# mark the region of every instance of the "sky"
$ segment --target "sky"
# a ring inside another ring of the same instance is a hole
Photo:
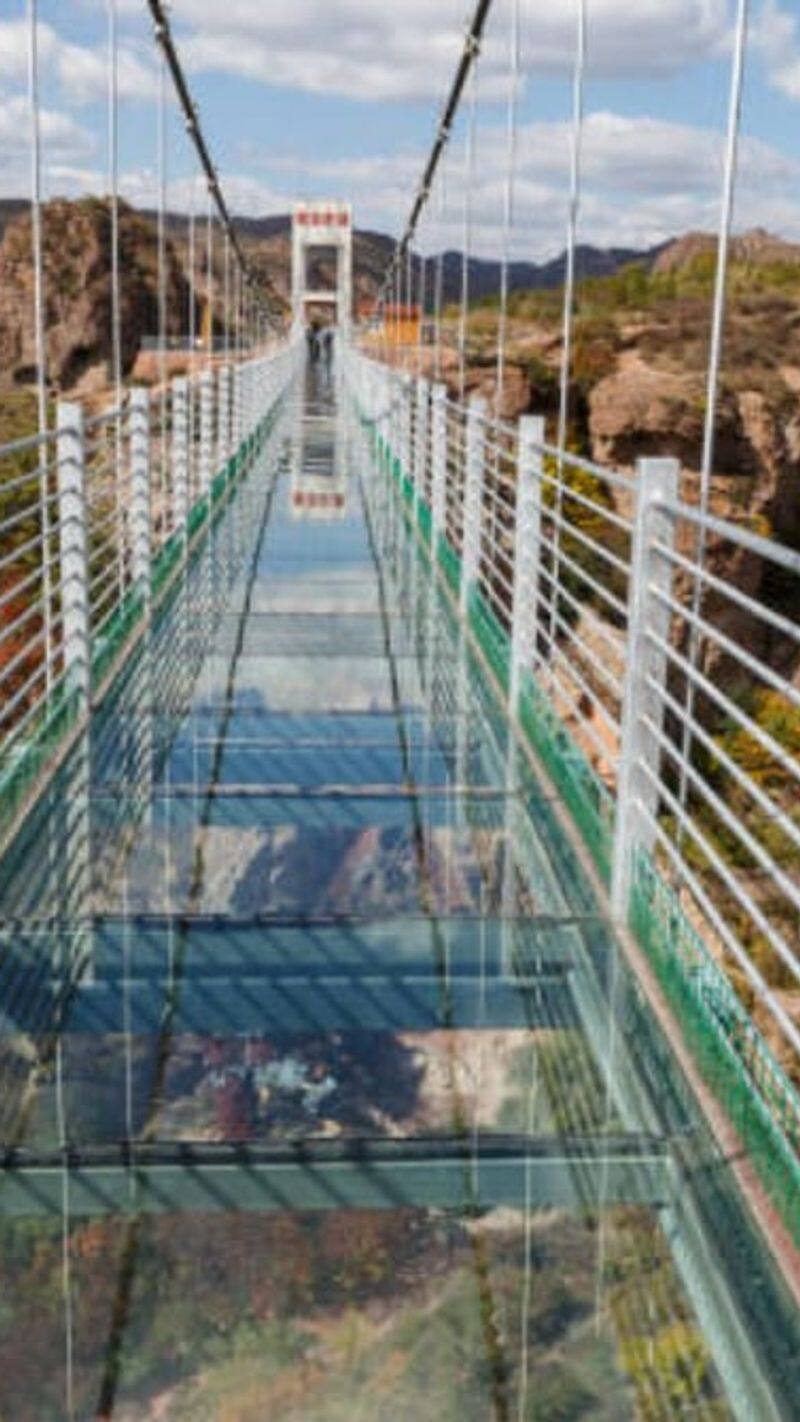
[[[358,225],[397,234],[405,222],[459,54],[472,3],[462,0],[281,0],[173,0],[170,20],[231,210],[253,216],[286,211],[293,200],[332,197],[352,200]],[[713,230],[718,224],[731,72],[735,0],[589,0],[578,239],[599,246],[648,247],[687,230]],[[422,251],[462,247],[467,222],[473,254],[497,257],[503,251],[508,190],[511,34],[515,4],[520,7],[521,65],[510,256],[538,261],[564,250],[568,211],[572,86],[579,0],[494,0],[474,90],[467,96],[419,236]],[[116,4],[119,42],[121,190],[133,203],[154,205],[157,191],[159,62],[145,0],[39,0],[39,36],[45,195],[75,195],[108,190],[107,47],[109,5]],[[738,230],[759,226],[800,241],[800,0],[751,0],[734,221]],[[26,0],[0,0],[0,196],[27,196],[30,181]],[[168,203],[173,209],[204,211],[206,201],[193,154],[171,97],[167,117]],[[468,143],[473,104],[476,137],[470,165]]]

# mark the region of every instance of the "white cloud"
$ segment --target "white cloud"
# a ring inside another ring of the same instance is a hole
[[[78,104],[92,102],[106,95],[108,83],[107,53],[104,46],[90,48],[66,42],[51,25],[40,21],[38,28],[38,57],[42,85],[55,82],[71,103]],[[152,64],[138,55],[130,44],[120,44],[118,54],[118,82],[120,99],[150,101],[157,94],[157,82]],[[19,85],[26,84],[28,59],[28,26],[26,20],[0,21],[0,77]]]
[[[579,240],[601,246],[648,247],[690,229],[714,230],[718,221],[722,171],[722,137],[712,129],[602,111],[586,116]],[[526,124],[519,134],[519,159],[516,185],[514,255],[538,260],[564,249],[569,175],[569,129],[565,123]],[[338,161],[333,167],[321,161],[305,166],[304,182],[349,195],[355,203],[358,220],[399,230],[407,215],[411,188],[421,169],[423,155],[406,153]],[[800,163],[755,138],[745,137],[741,142],[736,217],[739,228],[762,224],[790,236],[800,236],[800,204],[790,196],[799,187]],[[502,125],[484,125],[480,131],[472,202],[473,252],[496,257],[501,249],[507,138]],[[438,189],[433,197],[421,233],[422,249],[435,250],[463,245],[463,150],[457,145],[448,161],[445,176],[446,203],[442,219]]]
[[[461,47],[466,7],[462,0],[407,0],[398,8],[376,0],[293,0],[292,4],[265,4],[263,0],[181,0],[180,13],[175,15],[182,54],[194,69],[232,73],[270,85],[371,100],[442,98]],[[590,74],[640,78],[668,75],[722,50],[729,30],[729,0],[623,0],[591,0],[588,57]],[[524,45],[526,66],[534,71],[567,73],[573,63],[575,43],[575,0],[524,0]],[[507,7],[496,6],[484,43],[482,82],[484,94],[497,95],[504,89],[507,58]]]
[[[800,24],[796,16],[783,11],[774,0],[765,0],[759,18],[753,32],[756,45],[763,53],[770,82],[774,88],[792,100],[800,100]]]
[[[74,104],[91,102],[106,95],[108,91],[108,59],[105,49],[90,49],[70,44],[59,44],[57,52],[57,73],[62,88]],[[120,46],[118,50],[117,69],[118,89],[120,100],[149,102],[157,98],[158,84],[155,70],[140,59],[132,49]]]
[[[293,199],[289,194],[280,192],[260,180],[244,174],[226,174],[223,184],[226,200],[231,211],[238,216],[260,217],[270,213],[287,213]],[[157,206],[159,198],[158,175],[152,168],[143,168],[122,173],[120,181],[121,196],[136,207],[152,209]],[[168,208],[173,211],[187,213],[193,210],[199,218],[204,217],[207,209],[206,186],[200,178],[183,177],[170,181],[168,189]]]
[[[40,113],[40,125],[43,147],[52,160],[70,159],[91,153],[95,145],[91,134],[75,122],[69,114],[44,108]],[[29,155],[30,129],[29,105],[26,97],[17,95],[0,104],[0,143],[4,150],[6,161],[13,160],[15,155]]]

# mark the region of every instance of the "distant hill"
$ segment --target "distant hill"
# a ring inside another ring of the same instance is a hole
[[[265,250],[265,268],[279,290],[288,294],[290,216],[286,214],[254,218],[236,217],[235,224],[245,242]],[[364,300],[375,294],[394,247],[394,238],[371,229],[356,228],[354,235],[354,271],[357,294]],[[599,248],[583,244],[576,249],[577,278],[611,275],[632,261],[644,261],[650,266],[662,249]],[[563,284],[566,268],[566,252],[544,263],[516,261],[509,265],[509,290],[554,289]],[[471,258],[468,267],[468,285],[470,300],[478,300],[496,294],[500,289],[501,264],[498,260]],[[461,298],[463,255],[457,249],[443,252],[443,299],[447,304]],[[170,214],[167,219],[168,231],[179,240],[188,234],[188,218],[181,214]],[[415,289],[419,280],[419,260],[412,261]],[[144,212],[145,216],[156,219],[156,212]],[[428,292],[433,292],[432,276],[428,283]]]
[[[48,367],[60,386],[65,389],[108,360],[109,330],[110,221],[107,200],[88,198],[72,201],[61,199],[46,204],[43,211]],[[0,200],[0,382],[26,383],[33,367],[31,232],[29,203],[23,198]],[[158,328],[156,214],[123,204],[121,228],[123,288],[123,366],[130,370],[143,341]],[[700,265],[712,280],[716,241],[710,234],[690,233],[648,250],[580,245],[576,252],[577,279],[611,277],[634,262],[657,274],[690,272]],[[277,293],[276,309],[288,314],[290,294],[290,217],[286,214],[234,220],[253,267]],[[186,333],[191,296],[190,279],[189,219],[185,214],[168,213],[168,335],[179,338]],[[389,235],[369,229],[357,229],[354,235],[354,283],[356,304],[369,306],[379,290],[395,244]],[[758,229],[733,239],[732,265],[792,272],[800,265],[800,248]],[[509,292],[557,290],[565,281],[566,253],[545,262],[512,261],[508,274]],[[472,304],[499,295],[501,262],[472,257],[468,264],[468,293]],[[195,323],[200,329],[208,280],[202,217],[194,249]],[[444,303],[458,303],[462,289],[462,253],[449,249],[442,254]],[[311,257],[310,281],[321,288],[332,283],[334,255],[324,249]],[[215,328],[222,334],[219,294],[224,285],[223,246],[218,235],[214,245]],[[429,311],[434,287],[433,262],[430,258],[426,288]],[[413,296],[419,292],[420,258],[413,258]]]
[[[800,245],[788,242],[771,234],[758,227],[731,239],[730,256],[731,262],[753,267],[781,264],[795,266],[800,264]],[[713,261],[716,255],[717,239],[709,234],[698,232],[692,232],[671,241],[658,250],[653,263],[653,270],[660,273],[667,273],[679,270],[695,262],[698,258],[707,257]]]

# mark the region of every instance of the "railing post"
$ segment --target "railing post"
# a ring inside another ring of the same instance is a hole
[[[150,413],[149,393],[146,388],[138,387],[130,391],[129,427],[131,478],[131,498],[132,574],[134,583],[149,606],[151,591],[150,471]]]
[[[230,457],[230,366],[224,365],[219,368],[218,375],[218,389],[217,458],[218,470],[224,470]]]
[[[201,375],[200,388],[200,498],[207,496],[213,478],[213,376],[211,370],[207,369]]]
[[[485,399],[479,396],[472,396],[469,403],[467,418],[463,536],[460,599],[461,615],[467,617],[471,588],[479,575],[482,522],[485,437],[484,419],[487,407]]]
[[[252,362],[248,362],[242,369],[243,395],[243,439],[249,441],[252,435],[254,425],[253,372]]]
[[[413,481],[412,424],[413,395],[411,377],[402,371],[399,382],[401,395],[400,406],[400,429],[399,450],[403,476]]]
[[[613,914],[620,921],[627,921],[637,851],[652,851],[655,839],[654,821],[658,812],[658,778],[661,754],[658,738],[647,722],[660,730],[664,719],[664,699],[658,693],[666,684],[667,657],[652,637],[667,643],[670,627],[670,610],[655,593],[670,594],[673,576],[673,565],[655,545],[674,546],[675,522],[665,506],[675,504],[678,493],[679,462],[672,458],[646,458],[638,461],[636,499],[628,605],[628,633],[618,777],[611,897]]]
[[[173,497],[174,501],[173,514],[173,528],[185,537],[188,518],[188,382],[184,376],[173,380],[171,389],[172,403],[172,441],[171,448]]]
[[[421,501],[425,499],[426,483],[426,466],[428,447],[428,381],[421,376],[416,379],[415,400],[416,400],[414,449],[413,454],[415,499],[417,515]]]
[[[438,554],[439,540],[446,531],[446,476],[447,440],[446,413],[447,390],[444,384],[436,384],[433,388],[431,404],[431,449],[432,479],[431,502],[432,523],[431,546],[434,560]]]
[[[85,485],[85,447],[83,410],[79,404],[60,401],[57,408],[57,440],[59,539],[64,663],[68,685],[77,692],[83,710],[88,708],[90,693],[90,649],[88,563]]]
[[[241,376],[241,366],[237,364],[232,367],[231,423],[232,439],[232,453],[238,457],[242,440],[242,399]]]
[[[541,529],[542,448],[545,436],[545,421],[541,416],[524,416],[519,420],[518,435],[514,568],[509,706],[512,716],[516,715],[524,668],[533,666],[535,650]]]

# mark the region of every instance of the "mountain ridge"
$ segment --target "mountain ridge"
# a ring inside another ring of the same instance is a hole
[[[279,289],[288,294],[290,214],[274,214],[256,218],[234,216],[234,225],[245,243],[257,246],[267,243],[273,250],[265,254],[267,266],[275,266],[277,270],[270,272]],[[395,244],[391,235],[366,227],[354,229],[354,263],[357,292],[364,300],[375,294]],[[652,264],[667,243],[651,249],[623,247],[601,248],[582,243],[576,249],[576,272],[579,278],[612,275],[623,266],[636,261]],[[541,262],[518,260],[510,262],[508,274],[509,290],[551,290],[563,284],[566,268],[566,251],[555,257]],[[497,293],[500,285],[501,263],[499,259],[470,257],[468,269],[469,300],[476,301]],[[463,253],[450,247],[442,253],[443,298],[446,303],[459,300],[461,296]],[[26,199],[0,199],[0,241],[10,223],[26,215],[29,205]],[[189,215],[171,211],[166,214],[167,233],[178,240],[188,238]],[[152,208],[132,208],[141,218],[155,223],[158,215]],[[416,255],[413,260],[413,271],[418,285],[420,260]]]

